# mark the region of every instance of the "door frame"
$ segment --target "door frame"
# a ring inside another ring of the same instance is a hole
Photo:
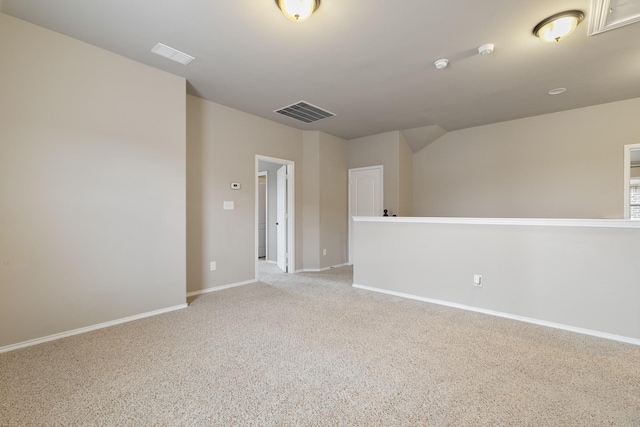
[[[279,269],[285,272],[289,271],[287,260],[288,260],[288,236],[289,212],[287,200],[287,195],[289,184],[289,175],[290,171],[288,165],[280,165],[276,172],[276,259],[276,263]]]
[[[624,146],[624,167],[623,171],[624,181],[624,214],[623,218],[629,221],[630,217],[630,197],[631,165],[631,151],[640,150],[640,143],[635,144],[628,144]]]
[[[384,206],[384,169],[383,165],[375,165],[377,166],[372,166],[356,168],[352,168],[348,170],[348,264],[353,264],[352,255],[352,250],[353,244],[352,240],[353,230],[353,224],[351,212],[351,181],[353,172],[376,169],[380,170],[380,204],[381,208],[380,217]]]
[[[264,232],[265,236],[265,260],[269,260],[269,244],[268,246],[269,238],[269,229],[268,231],[269,215],[268,208],[269,192],[268,188],[269,184],[268,173],[266,172],[257,172],[258,180],[257,189],[259,192],[259,178],[264,176],[265,182],[265,191],[264,204],[263,208],[265,209],[265,228]],[[259,205],[259,196],[258,199],[258,210],[262,208]],[[259,243],[259,237],[258,239],[258,245]],[[259,213],[258,216],[259,219]]]
[[[255,279],[257,282],[259,274],[258,253],[258,222],[259,218],[258,203],[259,198],[258,187],[259,160],[261,161],[283,165],[288,165],[288,179],[286,203],[287,203],[287,211],[289,214],[289,220],[287,226],[287,273],[295,273],[295,191],[295,162],[291,160],[283,159],[256,154],[255,157],[254,176],[255,186],[255,197],[254,204],[255,208],[254,229],[255,238],[254,245]]]

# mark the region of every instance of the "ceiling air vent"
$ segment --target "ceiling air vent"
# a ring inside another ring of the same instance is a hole
[[[275,110],[274,112],[294,119],[306,123],[310,123],[335,116],[335,114],[303,101]]]
[[[194,57],[164,44],[158,42],[150,51],[166,58],[184,65],[188,64],[196,58]]]
[[[589,35],[594,35],[634,23],[640,22],[640,1],[636,0],[591,0],[591,10],[589,26]]]

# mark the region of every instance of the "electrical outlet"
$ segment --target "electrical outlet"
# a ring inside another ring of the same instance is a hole
[[[210,264],[210,271],[215,271],[217,267],[215,261],[211,261]]]
[[[327,252],[327,250],[325,249],[323,249],[323,256],[326,256]]]
[[[476,286],[481,287],[482,285],[482,277],[483,276],[475,274],[473,278],[474,282],[474,286]]]

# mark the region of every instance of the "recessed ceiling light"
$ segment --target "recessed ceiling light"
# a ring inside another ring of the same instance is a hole
[[[196,58],[194,57],[170,47],[165,45],[161,43],[157,43],[150,51],[166,58],[174,61],[184,65],[188,64]]]
[[[547,93],[550,95],[556,95],[561,94],[567,91],[567,89],[565,88],[556,88],[551,90]]]
[[[434,64],[437,69],[443,69],[447,67],[449,62],[449,60],[447,59],[439,59],[435,61]]]

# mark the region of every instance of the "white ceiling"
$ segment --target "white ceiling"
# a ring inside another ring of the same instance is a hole
[[[287,21],[272,0],[3,0],[3,12],[188,79],[189,93],[230,107],[305,130],[318,130],[347,139],[396,130],[405,130],[415,149],[420,147],[420,140],[446,131],[636,97],[640,97],[640,27],[638,23],[592,36],[587,36],[591,0],[397,0],[323,0],[318,11],[304,24]],[[582,10],[586,17],[573,36],[557,44],[543,43],[531,34],[537,22],[555,13],[572,9]],[[272,111],[302,100],[331,111],[338,116],[305,125]],[[159,42],[197,57],[185,67],[149,52]],[[484,43],[495,43],[494,54],[478,56],[477,48]],[[451,60],[448,69],[436,70],[432,63],[441,57]],[[567,93],[550,97],[548,90],[566,86]]]

